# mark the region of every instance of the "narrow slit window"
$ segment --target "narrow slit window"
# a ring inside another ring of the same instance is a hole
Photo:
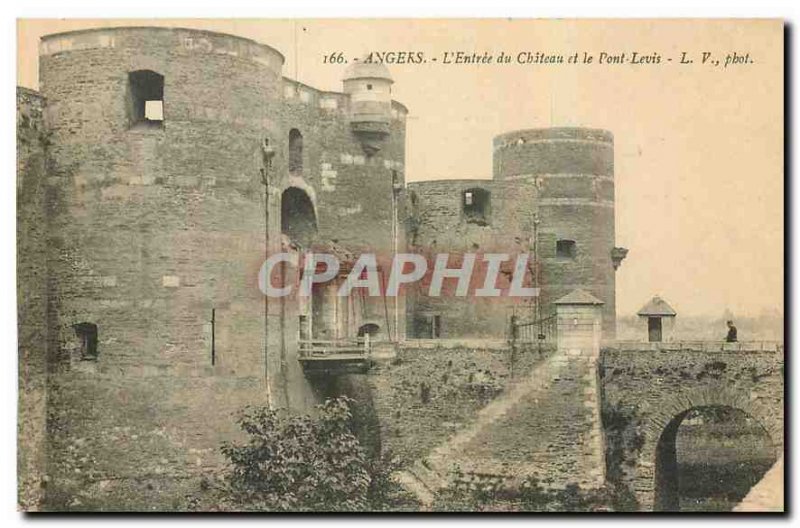
[[[289,137],[289,171],[291,172],[302,173],[303,167],[303,136],[299,130],[294,128],[290,130]]]
[[[441,322],[441,315],[432,315],[431,322],[431,334],[432,338],[436,339],[441,338],[441,329],[442,331]]]

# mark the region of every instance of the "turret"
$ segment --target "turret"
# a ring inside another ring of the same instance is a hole
[[[381,149],[382,143],[390,132],[391,106],[391,87],[393,80],[387,68],[383,64],[359,62],[355,62],[346,69],[343,78],[343,91],[350,96],[350,116],[351,130],[358,138],[366,154],[371,156]]]

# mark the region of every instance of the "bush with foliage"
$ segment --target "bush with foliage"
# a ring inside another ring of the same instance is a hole
[[[236,509],[267,511],[357,511],[383,509],[396,487],[391,477],[392,467],[385,459],[369,460],[351,429],[350,399],[343,397],[327,401],[318,407],[317,417],[291,415],[262,407],[247,407],[238,419],[239,426],[248,434],[248,441],[241,445],[226,443],[221,450],[229,461],[230,470],[227,476],[227,491]]]

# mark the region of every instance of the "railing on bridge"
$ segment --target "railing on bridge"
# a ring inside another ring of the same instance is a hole
[[[509,340],[512,344],[521,343],[537,343],[546,344],[555,343],[557,336],[557,322],[556,315],[530,320],[525,320],[516,315],[511,315]]]
[[[604,348],[614,349],[626,351],[687,351],[710,352],[753,352],[776,353],[783,354],[785,344],[781,341],[746,341],[730,343],[723,341],[707,341],[685,340],[684,341],[662,342],[627,341],[611,341],[603,344]]]
[[[363,371],[368,369],[372,347],[369,334],[362,337],[336,340],[324,340],[312,339],[299,341],[299,351],[298,358],[306,371],[320,371],[325,372],[334,371]]]

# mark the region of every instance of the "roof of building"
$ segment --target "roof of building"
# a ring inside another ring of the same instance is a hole
[[[363,79],[385,79],[390,81],[394,81],[387,67],[383,63],[367,62],[362,62],[360,61],[351,63],[345,70],[343,77],[343,80]]]
[[[557,300],[554,304],[559,305],[601,305],[605,303],[584,290],[580,289],[577,289]]]
[[[636,313],[640,316],[676,316],[677,314],[675,310],[665,301],[660,296],[656,295]]]

